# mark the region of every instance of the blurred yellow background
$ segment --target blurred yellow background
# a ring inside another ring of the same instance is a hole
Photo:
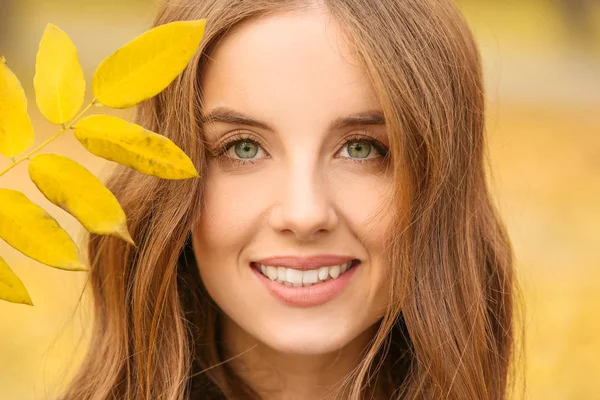
[[[600,0],[460,0],[460,4],[479,43],[483,57],[488,97],[488,126],[492,187],[512,238],[525,305],[525,355],[518,367],[526,383],[526,399],[600,399],[600,233],[600,117]],[[89,299],[81,294],[86,274],[61,271],[32,262],[2,242],[0,252],[29,289],[35,308],[0,301],[0,400],[52,399],[75,366],[85,348],[90,319]],[[36,49],[48,21],[68,32],[78,49],[89,87],[94,69],[105,56],[147,29],[155,12],[152,0],[0,0],[0,51],[27,91],[38,145],[58,130],[43,119],[36,108],[32,87]],[[44,199],[27,177],[27,166],[25,162],[0,179],[0,187],[19,189],[34,201],[44,206],[76,238],[81,238],[81,227],[73,218]],[[110,172],[111,164],[88,154],[70,134],[64,134],[43,151],[66,154],[103,178]],[[116,114],[128,118],[133,116],[131,109]],[[0,159],[0,170],[9,165],[8,159]]]

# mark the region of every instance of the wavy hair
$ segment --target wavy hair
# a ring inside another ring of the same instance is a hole
[[[390,139],[391,166],[396,184],[392,201],[398,211],[397,231],[390,235],[391,260],[389,306],[363,359],[344,383],[349,386],[350,399],[359,400],[376,391],[385,399],[505,399],[510,388],[515,345],[513,257],[510,242],[493,204],[486,180],[484,92],[479,54],[467,25],[451,0],[323,0],[318,3],[296,0],[175,0],[162,2],[153,26],[179,20],[207,18],[205,35],[198,51],[183,73],[163,92],[139,105],[135,122],[170,138],[190,156],[203,177],[207,167],[201,117],[202,101],[201,77],[212,50],[235,25],[270,14],[320,6],[340,28],[351,50],[369,78],[383,110]],[[258,398],[247,383],[243,382],[221,356],[219,325],[220,311],[203,287],[190,243],[190,232],[200,219],[204,179],[169,181],[141,174],[120,166],[107,183],[124,208],[137,248],[110,237],[90,235],[87,243],[90,265],[89,283],[93,292],[95,314],[90,349],[62,398],[91,400],[116,399],[156,400]]]

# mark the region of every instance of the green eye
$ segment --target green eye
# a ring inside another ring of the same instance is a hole
[[[234,145],[235,154],[239,157],[243,159],[249,159],[255,157],[258,152],[258,145],[250,141],[240,141]]]
[[[365,158],[369,156],[371,152],[371,144],[366,141],[360,140],[358,141],[353,141],[349,143],[347,149],[350,156],[354,158]]]

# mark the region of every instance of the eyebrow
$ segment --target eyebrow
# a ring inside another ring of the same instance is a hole
[[[224,107],[219,107],[202,116],[202,124],[217,122],[255,127],[271,131],[275,131],[270,125],[240,112]],[[371,111],[366,111],[343,117],[337,118],[330,123],[329,130],[341,129],[349,127],[371,125],[385,125],[385,119],[382,111],[376,110]]]

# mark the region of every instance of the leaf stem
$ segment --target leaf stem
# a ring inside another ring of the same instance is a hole
[[[94,98],[91,103],[84,108],[78,115],[74,117],[68,125],[62,124],[62,129],[57,133],[51,137],[17,161],[14,161],[14,157],[12,164],[0,173],[0,177],[19,164],[23,161],[27,159],[54,140],[67,130],[72,129],[74,125],[83,115],[86,112],[93,106],[97,103],[97,99]]]

